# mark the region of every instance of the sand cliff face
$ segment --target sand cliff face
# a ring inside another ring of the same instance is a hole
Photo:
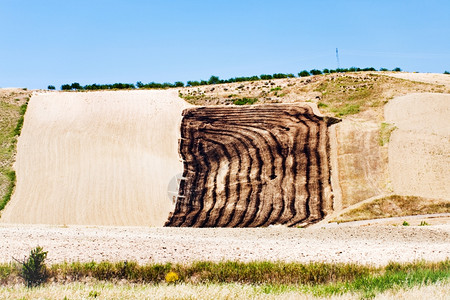
[[[235,107],[206,107],[186,109],[183,113],[180,153],[184,161],[184,173],[175,210],[170,216],[166,226],[221,227],[254,227],[281,224],[289,226],[313,223],[321,219],[332,210],[332,191],[330,181],[329,152],[327,120],[314,114],[309,105],[270,105]]]
[[[395,125],[397,129],[393,131],[389,145],[389,171],[391,176],[394,193],[401,195],[411,195],[434,198],[450,199],[450,94],[443,94],[423,93],[421,94],[412,94],[394,99],[385,106],[385,117],[387,121]]]
[[[33,96],[30,101],[26,115],[22,133],[19,139],[16,165],[17,183],[15,192],[10,202],[2,214],[0,222],[9,223],[73,224],[92,225],[162,226],[173,206],[167,195],[167,186],[171,178],[183,169],[177,149],[182,110],[189,106],[173,91],[122,91],[78,93],[50,93]]]

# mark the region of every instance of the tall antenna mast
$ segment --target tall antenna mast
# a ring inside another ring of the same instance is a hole
[[[336,48],[336,52],[337,66],[338,70],[340,67],[339,57],[338,48]]]

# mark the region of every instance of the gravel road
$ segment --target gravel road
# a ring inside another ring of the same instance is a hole
[[[365,264],[382,265],[392,261],[403,262],[421,259],[433,261],[443,260],[450,257],[450,225],[422,226],[373,226],[300,229],[296,228],[275,227],[251,229],[217,228],[188,228],[72,226],[63,227],[42,225],[11,225],[1,224],[0,229],[0,262],[11,262],[13,257],[22,258],[28,254],[31,249],[39,245],[48,251],[48,263],[68,261],[109,261],[132,260],[142,263],[157,262],[187,263],[198,260],[209,260],[214,261],[229,260],[250,261],[259,260],[308,262],[313,261],[338,262],[355,262]]]

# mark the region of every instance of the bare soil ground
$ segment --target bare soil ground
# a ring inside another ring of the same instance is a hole
[[[49,263],[68,261],[110,261],[133,260],[140,263],[161,262],[187,263],[201,260],[214,261],[229,260],[248,261],[263,260],[309,262],[313,261],[336,262],[351,262],[363,264],[384,265],[391,261],[404,262],[423,259],[431,261],[440,261],[450,257],[450,225],[422,226],[381,226],[318,228],[287,228],[279,226],[252,229],[222,228],[172,228],[77,226],[62,227],[38,225],[10,225],[2,224],[0,228],[0,262],[10,262],[12,257],[21,258],[29,254],[29,251],[39,245],[48,251]]]
[[[384,73],[385,75],[398,78],[414,81],[419,82],[423,82],[430,83],[438,85],[442,85],[448,87],[450,86],[450,75],[446,74],[426,73],[419,73],[397,72],[388,72]]]
[[[434,198],[450,199],[450,94],[424,93],[418,93],[395,98],[385,106],[385,117],[387,122],[397,127],[392,133],[389,143],[389,171],[394,193],[401,195],[411,195]]]
[[[178,97],[175,89],[165,91],[109,91],[82,93],[41,93],[31,98],[25,118],[25,122],[18,143],[17,159],[15,164],[17,183],[14,195],[2,214],[0,222],[11,223],[106,225],[151,226],[162,226],[173,208],[173,204],[167,194],[167,187],[171,179],[183,169],[178,153],[179,128],[181,120],[181,111],[189,105]]]

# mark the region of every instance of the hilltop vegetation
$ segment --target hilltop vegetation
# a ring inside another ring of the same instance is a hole
[[[145,84],[140,81],[135,84],[127,83],[101,84],[90,84],[82,86],[77,82],[70,84],[63,84],[60,89],[64,91],[77,90],[98,90],[121,89],[133,89],[137,88],[150,89],[160,89],[182,87],[186,85],[180,81],[173,83],[164,82],[166,83],[160,83],[152,82]],[[296,76],[291,73],[286,74],[282,73],[276,73],[272,75],[268,74],[249,76],[235,77],[227,79],[221,79],[217,76],[212,75],[208,80],[201,80],[187,81],[186,87],[203,86],[203,85],[220,84],[253,81],[290,78],[295,78]],[[305,77],[315,75],[335,73],[360,72],[361,71],[376,71],[376,69],[372,67],[366,68],[360,68],[352,67],[350,68],[326,69],[322,71],[315,69],[309,70],[311,71],[304,70],[298,73],[298,77]],[[48,90],[53,90],[56,88],[52,85],[48,85]],[[392,71],[401,71],[401,69],[397,67]],[[386,69],[381,67],[380,71],[389,71]]]
[[[340,117],[370,110],[381,112],[381,107],[391,99],[397,96],[418,92],[450,92],[448,88],[442,85],[416,82],[385,76],[383,72],[376,73],[372,72],[353,72],[351,73],[330,73],[322,75],[297,78],[274,79],[255,81],[244,83],[233,83],[218,85],[211,85],[200,87],[187,87],[180,90],[180,96],[190,103],[196,105],[224,105],[235,104],[238,99],[257,99],[252,103],[276,103],[315,102],[324,114]]]

